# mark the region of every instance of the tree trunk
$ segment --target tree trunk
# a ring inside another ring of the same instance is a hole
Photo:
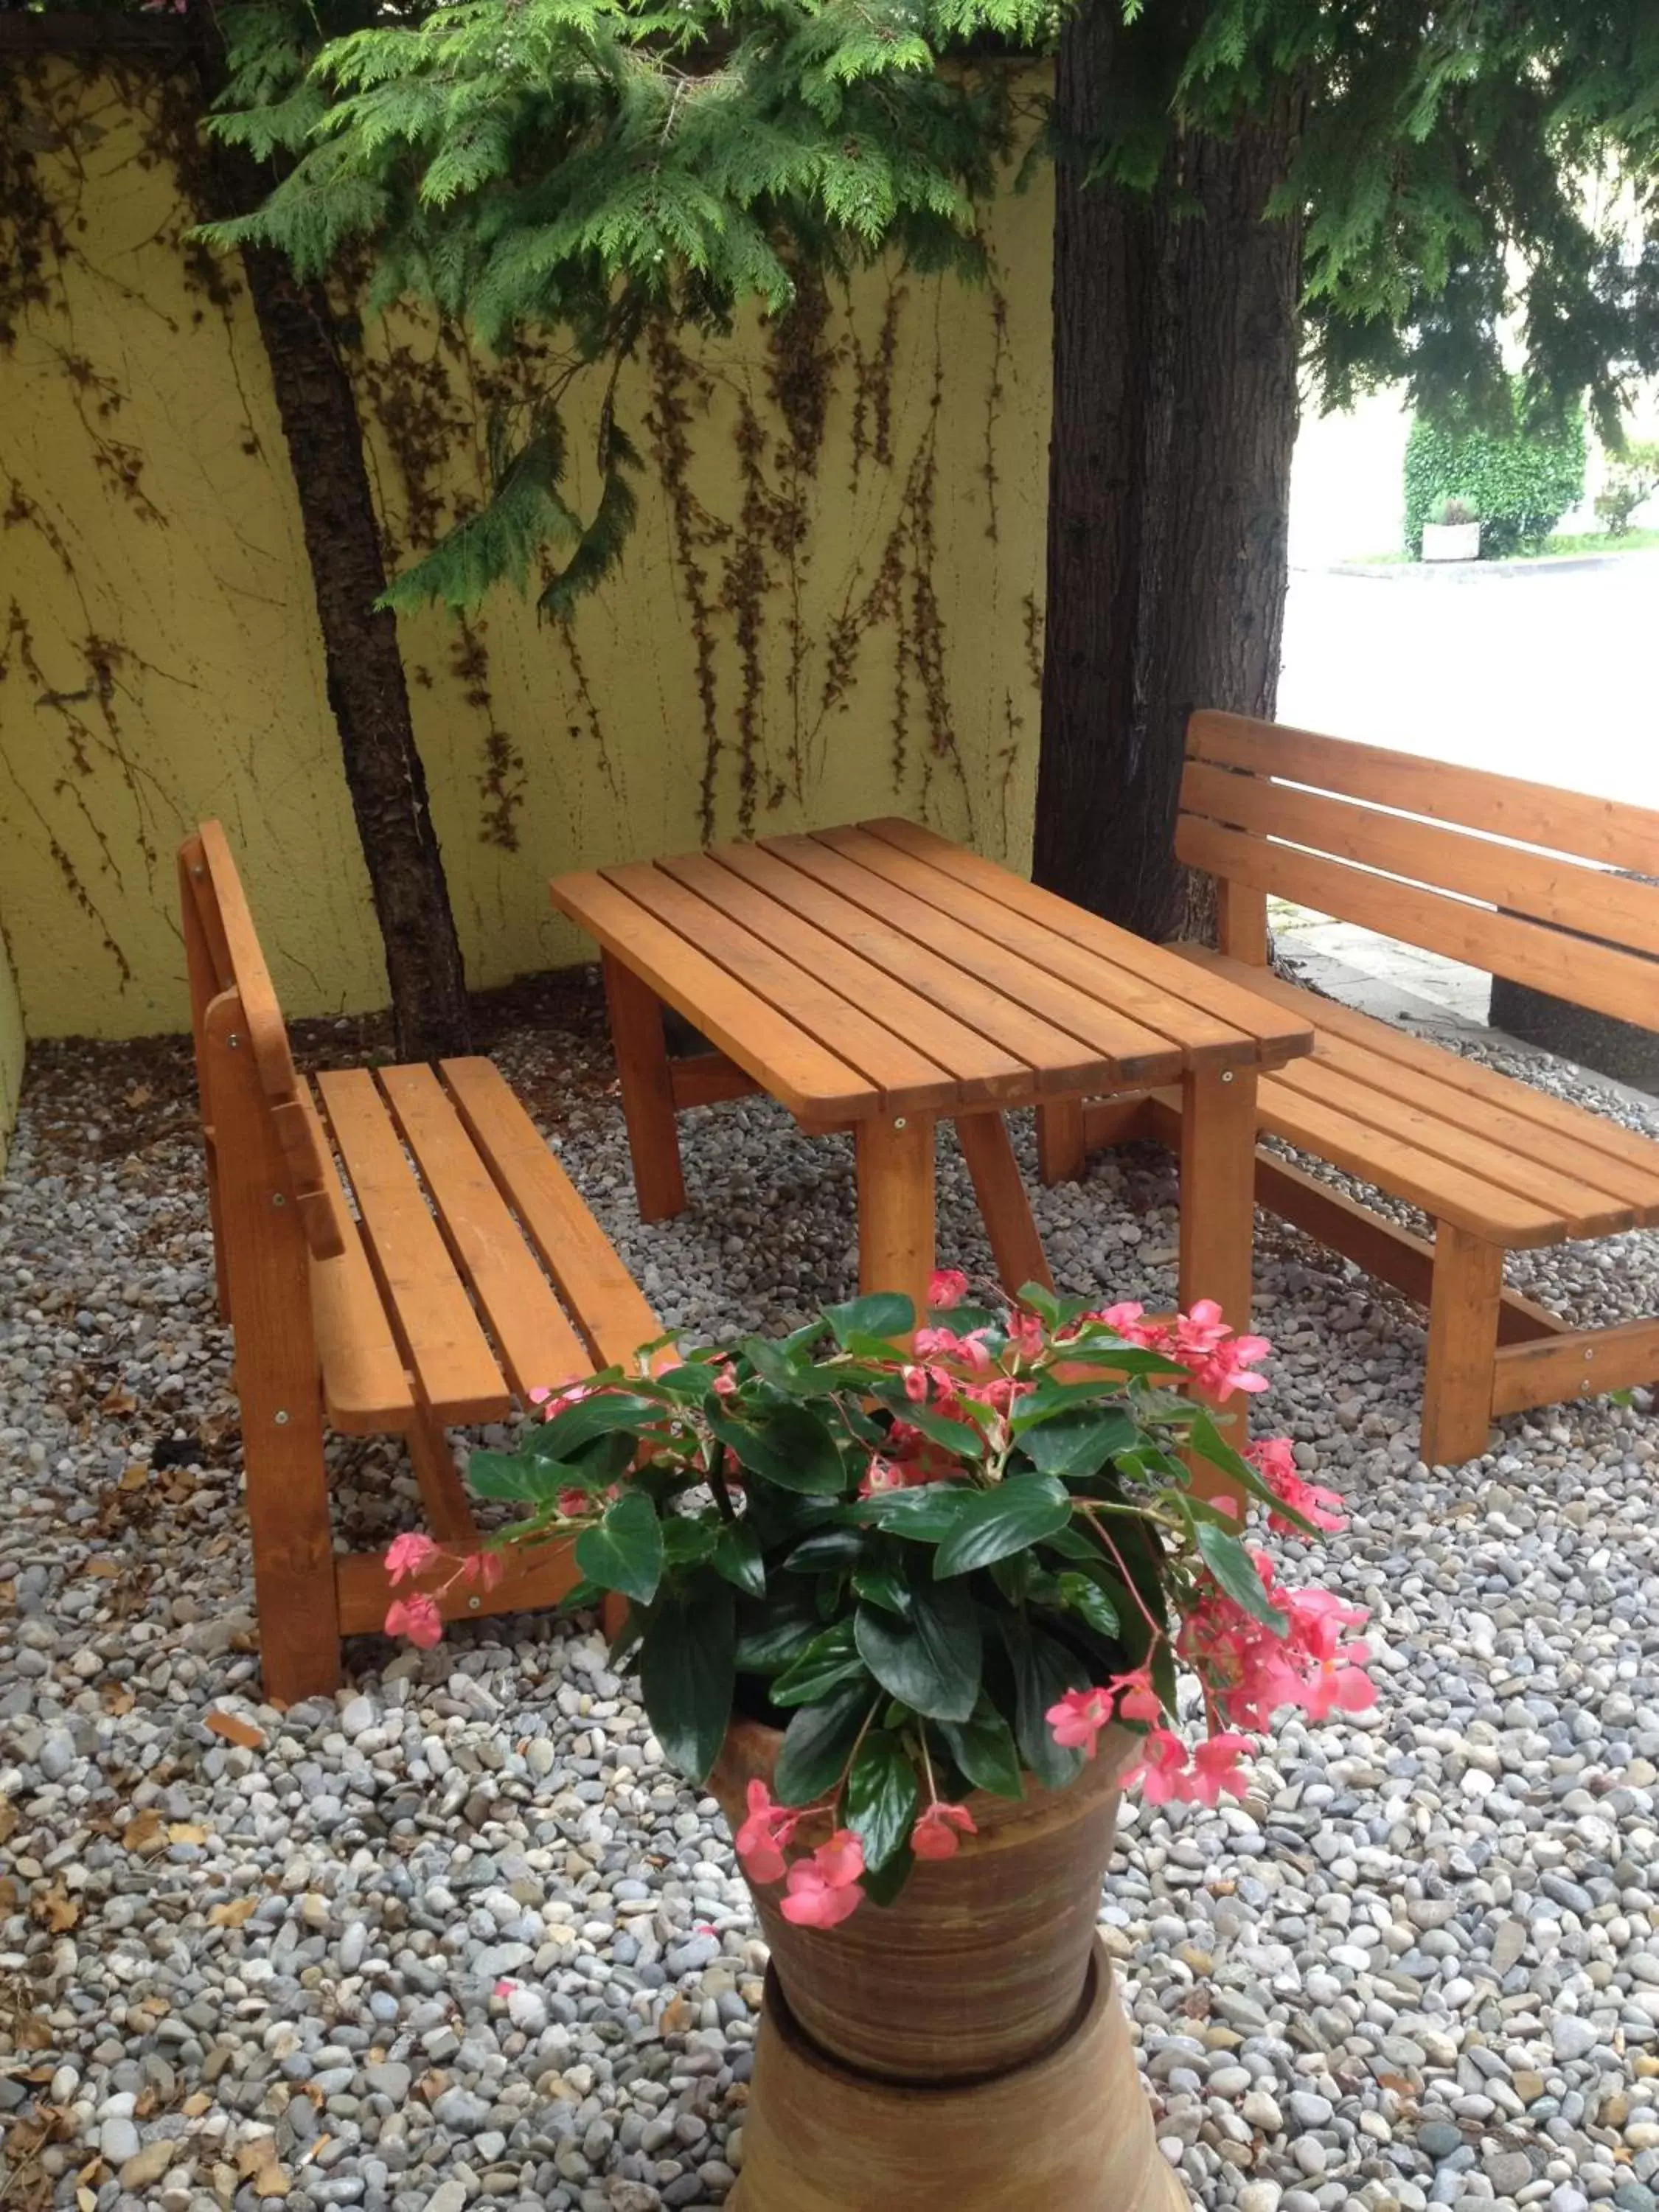
[[[1172,847],[1187,717],[1200,704],[1271,716],[1276,691],[1285,594],[1290,463],[1297,424],[1300,224],[1261,215],[1294,150],[1301,106],[1289,100],[1225,138],[1194,137],[1179,145],[1155,196],[1133,197],[1115,185],[1083,185],[1085,162],[1064,149],[1099,142],[1103,81],[1113,41],[1127,36],[1100,0],[1070,17],[1058,64],[1054,366],[1046,649],[1035,860],[1039,881],[1143,935],[1164,939],[1194,919]]]
[[[284,257],[270,248],[244,248],[241,257],[267,357],[298,497],[324,649],[326,684],[384,946],[398,1058],[419,1061],[471,1050],[470,1014],[462,957],[413,726],[393,614],[375,606],[387,583],[379,526],[366,466],[355,395],[325,288],[300,279]],[[220,216],[249,212],[264,199],[269,181],[236,150],[214,145],[208,153],[209,182]]]

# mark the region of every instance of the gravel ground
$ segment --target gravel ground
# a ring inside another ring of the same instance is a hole
[[[216,1322],[186,1052],[169,1044],[38,1049],[0,1216],[0,2114],[9,2129],[0,2203],[195,2212],[274,2203],[455,2212],[473,2203],[611,2212],[720,2203],[734,2178],[763,1955],[715,1808],[678,1785],[592,1635],[534,1619],[477,1625],[426,1656],[364,1639],[342,1697],[280,1714],[259,1705],[226,1340]],[[1507,1424],[1492,1455],[1452,1476],[1415,1462],[1421,1320],[1329,1255],[1266,1221],[1260,1240],[1261,1325],[1279,1342],[1266,1415],[1352,1504],[1349,1532],[1288,1561],[1374,1610],[1382,1703],[1372,1717],[1282,1732],[1242,1808],[1127,1814],[1103,1909],[1170,2156],[1202,2206],[1256,2212],[1389,2212],[1471,2201],[1659,2212],[1659,1644],[1651,1429],[1644,1407],[1576,1407]],[[692,1116],[684,1128],[691,1211],[666,1228],[638,1227],[599,1012],[587,989],[565,985],[493,1005],[490,1040],[668,1321],[696,1330],[787,1324],[853,1284],[853,1188],[848,1151],[754,1103]],[[1169,1301],[1176,1229],[1167,1163],[1134,1151],[1037,1201],[1048,1251],[1065,1285]],[[1605,1267],[1583,1254],[1534,1256],[1529,1286],[1609,1319],[1659,1309],[1659,1244],[1639,1237]],[[337,1455],[342,1533],[361,1542],[416,1519],[408,1473],[382,1445],[353,1441]],[[955,1155],[944,1161],[940,1252],[974,1268],[988,1261]],[[337,1058],[378,1040],[353,1027],[309,1030],[301,1043]]]

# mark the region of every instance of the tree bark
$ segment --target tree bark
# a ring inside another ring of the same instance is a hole
[[[267,356],[298,498],[324,651],[326,686],[384,946],[398,1057],[416,1061],[469,1052],[471,1028],[463,962],[412,719],[393,614],[375,605],[387,584],[379,526],[368,474],[355,393],[325,288],[302,280],[275,249],[247,247],[240,255]],[[250,212],[264,198],[268,180],[234,149],[209,147],[209,185],[222,216]]]
[[[1127,927],[1157,939],[1204,921],[1203,890],[1192,902],[1172,848],[1188,715],[1200,704],[1270,717],[1275,701],[1285,585],[1290,464],[1297,425],[1300,223],[1262,216],[1294,153],[1301,103],[1288,99],[1224,137],[1182,141],[1154,194],[1082,183],[1086,164],[1065,148],[1098,143],[1112,41],[1127,36],[1100,0],[1071,16],[1058,66],[1053,416],[1048,562],[1048,614],[1035,859],[1039,881]]]

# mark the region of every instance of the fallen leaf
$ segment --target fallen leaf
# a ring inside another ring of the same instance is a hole
[[[207,1714],[204,1724],[210,1731],[225,1740],[246,1748],[255,1749],[263,1747],[264,1740],[260,1730],[251,1723],[237,1716],[215,1709]]]
[[[110,1682],[101,1686],[100,1699],[106,1711],[114,1717],[122,1717],[133,1710],[136,1701],[134,1692],[124,1684]]]
[[[17,1882],[12,1876],[0,1877],[0,1911],[11,1912],[15,1907],[20,1894]]]
[[[250,1895],[210,1907],[207,1917],[210,1926],[240,1927],[248,1920],[258,1908],[259,1899]]]
[[[20,1816],[15,1808],[8,1798],[0,1796],[0,1844],[6,1842],[15,1831],[19,1824]]]
[[[100,1402],[100,1411],[108,1414],[122,1414],[134,1412],[137,1407],[137,1399],[121,1385],[115,1385]]]
[[[164,1847],[166,1840],[165,1830],[159,1815],[151,1808],[145,1808],[134,1816],[122,1831],[122,1843],[131,1851],[148,1851]]]
[[[59,1881],[43,1895],[34,1899],[31,1906],[32,1915],[54,1933],[65,1932],[77,1924],[81,1910]]]
[[[170,1824],[167,1832],[168,1841],[173,1844],[204,1844],[209,1840],[210,1831],[198,1824],[181,1822]]]
[[[125,1104],[130,1108],[136,1109],[149,1103],[154,1094],[151,1086],[143,1084],[137,1084],[125,1095]]]

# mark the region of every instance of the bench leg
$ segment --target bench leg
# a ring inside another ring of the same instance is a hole
[[[1086,1163],[1083,1099],[1072,1098],[1037,1106],[1036,1118],[1040,1179],[1045,1186],[1082,1179]]]
[[[861,1293],[895,1291],[910,1296],[919,1319],[924,1315],[935,1255],[935,1207],[934,1117],[913,1113],[907,1116],[860,1121],[855,1133]]]
[[[608,951],[603,955],[602,969],[641,1218],[649,1224],[682,1212],[687,1203],[678,1145],[673,1077],[664,1035],[661,1005],[647,984]]]
[[[420,1406],[406,1434],[406,1442],[421,1492],[427,1522],[433,1535],[444,1544],[468,1548],[477,1545],[479,1534],[466,1492],[444,1428],[427,1407]]]
[[[1492,1421],[1503,1281],[1503,1249],[1441,1220],[1437,1226],[1420,1448],[1422,1459],[1430,1465],[1456,1466],[1485,1452]]]
[[[1012,1298],[1030,1282],[1052,1291],[1054,1284],[1002,1114],[993,1112],[960,1115],[957,1122],[958,1140],[972,1180],[1001,1283]]]

